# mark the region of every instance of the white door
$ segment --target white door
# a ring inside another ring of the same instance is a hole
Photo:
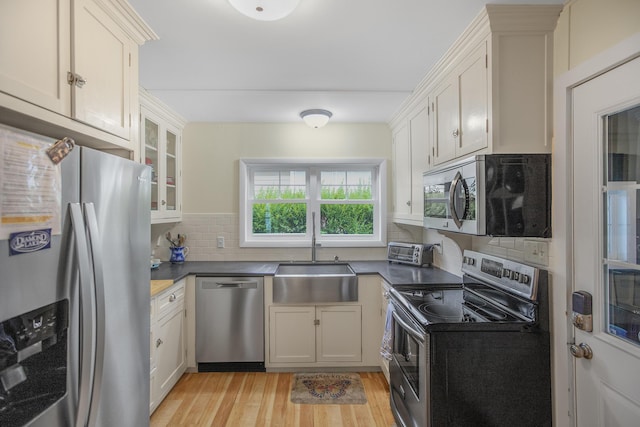
[[[573,275],[574,291],[588,292],[592,297],[593,317],[593,332],[588,332],[574,326],[575,342],[573,348],[575,368],[576,425],[581,427],[596,426],[608,427],[640,425],[640,196],[640,74],[640,57],[574,88],[572,97],[573,115],[572,125],[573,155]],[[593,353],[591,358],[587,358],[589,350]]]

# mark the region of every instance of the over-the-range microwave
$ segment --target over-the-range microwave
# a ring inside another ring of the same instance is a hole
[[[482,235],[520,237],[551,237],[551,154],[495,154],[493,155],[477,155],[428,172],[423,175],[424,187],[424,227],[475,235]]]

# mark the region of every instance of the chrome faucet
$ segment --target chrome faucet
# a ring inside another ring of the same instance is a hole
[[[311,262],[315,263],[316,261],[316,235],[315,212],[312,212],[312,230],[311,251]]]

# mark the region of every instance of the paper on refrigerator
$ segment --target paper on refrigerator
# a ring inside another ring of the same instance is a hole
[[[0,239],[4,240],[8,239],[11,233],[42,229],[51,229],[51,234],[61,234],[61,171],[60,166],[53,163],[45,151],[53,144],[54,140],[5,126],[0,125]]]

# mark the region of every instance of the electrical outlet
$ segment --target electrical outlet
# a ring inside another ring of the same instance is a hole
[[[217,247],[219,248],[223,248],[225,247],[225,243],[224,238],[223,236],[218,236],[217,239]]]
[[[524,261],[540,265],[548,265],[548,246],[547,242],[536,241],[530,240],[524,240]]]

